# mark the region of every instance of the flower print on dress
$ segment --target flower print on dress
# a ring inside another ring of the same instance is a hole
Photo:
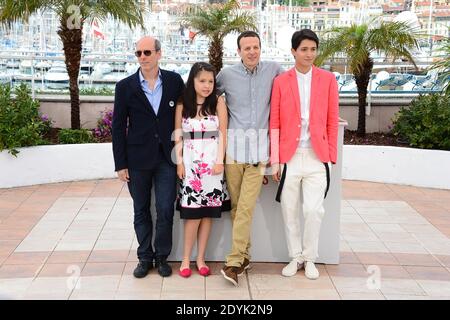
[[[187,148],[191,150],[194,150],[194,147],[191,141],[190,140],[186,140],[184,143],[185,148]]]
[[[213,191],[205,194],[206,204],[207,206],[214,207],[221,206],[222,204],[222,194],[223,194],[222,190],[220,190],[216,188],[214,188]]]
[[[200,179],[196,178],[189,180],[189,183],[192,188],[195,192],[200,193],[202,190],[202,183]]]
[[[200,178],[206,174],[206,175],[210,175],[211,173],[211,168],[209,167],[207,163],[203,162],[199,162],[198,161],[197,166],[194,170],[195,174]]]

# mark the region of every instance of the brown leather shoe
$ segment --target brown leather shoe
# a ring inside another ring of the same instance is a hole
[[[237,270],[239,269],[238,267],[230,266],[225,266],[221,271],[222,274],[226,280],[230,281],[233,285],[238,286],[238,275]]]
[[[240,276],[243,275],[245,271],[246,270],[250,268],[251,268],[249,259],[245,258],[244,259],[244,260],[241,266],[242,267],[239,267],[237,272],[239,277]]]

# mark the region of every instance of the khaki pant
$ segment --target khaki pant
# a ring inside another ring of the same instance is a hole
[[[227,186],[231,199],[232,238],[232,247],[231,252],[226,258],[225,265],[240,267],[245,258],[250,259],[249,253],[251,245],[250,241],[251,233],[251,229],[253,213],[257,199],[260,193],[264,175],[265,164],[259,163],[256,167],[253,164],[239,163],[227,157],[225,167],[225,171],[227,182]]]

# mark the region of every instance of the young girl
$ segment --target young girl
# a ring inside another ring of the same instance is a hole
[[[198,255],[196,260],[198,273],[203,276],[207,276],[211,273],[205,262],[205,253],[213,218],[221,218],[221,210],[226,210],[223,205],[226,197],[227,197],[223,179],[224,166],[223,162],[226,144],[227,110],[223,97],[217,98],[216,93],[215,68],[209,64],[203,62],[199,62],[194,64],[190,72],[182,102],[177,105],[175,120],[175,146],[177,162],[177,174],[181,181],[179,200],[180,217],[184,220],[184,252],[179,274],[184,277],[189,277],[192,273],[190,267],[190,258],[193,246],[197,238]]]

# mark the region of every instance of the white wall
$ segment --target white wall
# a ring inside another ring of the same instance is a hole
[[[342,175],[343,179],[368,181],[408,185],[433,188],[450,189],[450,151],[416,149],[410,148],[383,146],[372,146],[344,145]]]
[[[115,178],[112,148],[110,143],[102,144],[64,145],[41,146],[24,148],[19,148],[20,152],[16,158],[4,151],[0,153],[0,167],[2,172],[0,176],[0,188],[5,188],[66,181],[108,178]],[[344,145],[343,157],[342,178],[349,180],[357,180],[409,185],[423,187],[450,189],[450,151],[430,150],[382,146],[366,146]]]
[[[0,167],[2,172],[0,176],[0,188],[22,186],[78,180],[83,180],[115,177],[114,166],[111,143],[106,143],[102,144],[84,144],[40,146],[23,148],[19,148],[20,153],[15,157],[7,153],[6,151],[0,152]]]

